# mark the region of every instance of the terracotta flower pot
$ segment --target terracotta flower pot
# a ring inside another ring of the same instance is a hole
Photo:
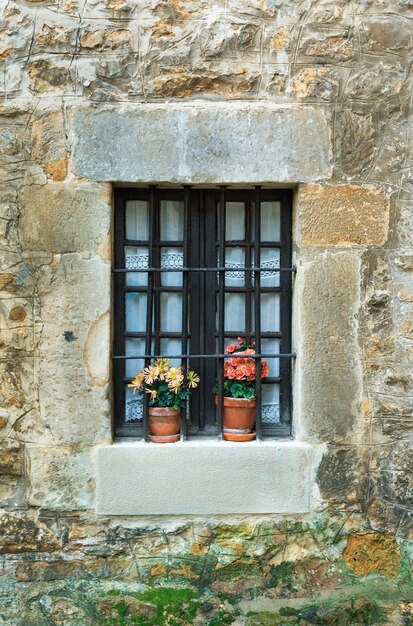
[[[176,441],[179,439],[179,435],[181,422],[181,409],[176,410],[171,407],[149,407],[148,412],[148,416],[149,428],[151,435],[158,437],[166,437],[169,439],[164,442]],[[160,441],[158,438],[156,441]]]
[[[236,441],[247,441],[253,439],[252,432],[255,421],[255,414],[256,402],[255,398],[251,399],[223,397],[223,435],[225,439]],[[218,399],[216,395],[214,403],[218,404]]]

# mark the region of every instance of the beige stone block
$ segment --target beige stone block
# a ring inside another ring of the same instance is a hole
[[[32,506],[38,506],[51,509],[70,510],[84,509],[90,507],[93,495],[93,481],[90,460],[90,448],[83,446],[76,447],[72,446],[65,446],[61,447],[28,445],[27,449],[29,462],[28,467],[28,475],[30,486],[28,497],[28,503]],[[70,420],[69,414],[63,418]]]
[[[23,247],[29,250],[44,250],[57,253],[63,253],[81,251],[98,251],[110,228],[111,209],[106,186],[93,183],[72,182],[68,183],[49,182],[46,186],[36,186],[24,187],[19,195],[21,206],[21,218],[20,222],[22,242]]]
[[[62,110],[49,113],[34,121],[32,125],[32,154],[33,160],[41,165],[50,178],[57,181],[65,180],[67,173],[68,157],[67,157],[65,133]]]
[[[96,506],[98,514],[117,515],[159,515],[202,514],[209,515],[239,513],[304,513],[310,510],[309,476],[314,462],[314,449],[309,445],[295,441],[278,441],[250,442],[247,447],[231,442],[203,441],[198,440],[158,446],[141,442],[119,443],[109,446],[97,447],[95,454],[96,486]]]
[[[351,439],[361,397],[362,380],[358,339],[357,315],[360,301],[360,259],[352,250],[319,254],[312,261],[303,263],[298,272],[296,281],[295,302],[298,309],[295,313],[295,329],[297,358],[294,391],[296,422],[296,433],[299,438],[339,442]]]
[[[79,176],[98,181],[134,182],[138,183],[159,182],[198,184],[240,183],[245,184],[267,181],[290,184],[297,180],[305,182],[327,178],[331,175],[330,155],[331,141],[327,117],[320,108],[308,107],[285,108],[270,104],[231,101],[211,103],[127,104],[106,105],[100,111],[90,106],[74,107],[68,110],[69,141],[72,147],[71,156],[73,172]],[[162,76],[158,70],[153,82],[174,81],[187,72],[174,69]],[[190,95],[185,84],[194,85],[190,74],[182,88],[166,94],[162,90],[155,95],[179,97]],[[155,89],[147,81],[145,90]],[[205,85],[201,85],[200,93],[205,93]],[[211,82],[216,89],[216,76]],[[244,85],[250,94],[250,86]]]
[[[386,242],[388,235],[390,201],[384,190],[372,186],[308,184],[299,188],[298,203],[301,245],[339,246],[358,245],[382,245]]]
[[[56,258],[52,266],[45,266],[39,280],[39,295],[41,302],[41,334],[39,338],[39,396],[41,415],[48,430],[60,441],[92,444],[96,441],[106,440],[110,431],[109,380],[110,346],[109,318],[110,298],[110,265],[97,256],[85,258],[81,255],[66,255]]]

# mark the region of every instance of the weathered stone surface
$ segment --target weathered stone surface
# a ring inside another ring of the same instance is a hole
[[[33,348],[32,331],[33,316],[32,312],[30,299],[16,297],[10,298],[0,299],[0,330],[1,334],[0,345],[3,349],[7,346],[9,350],[29,350]]]
[[[349,536],[347,545],[343,553],[344,558],[346,563],[357,575],[362,576],[374,572],[380,573],[381,575],[395,578],[399,573],[401,558],[400,550],[394,536],[378,533],[368,533],[364,534],[355,534]]]
[[[110,431],[110,419],[109,390],[107,376],[109,369],[110,339],[109,334],[102,336],[102,328],[107,328],[107,311],[110,306],[110,266],[95,254],[90,258],[77,254],[68,254],[55,258],[53,263],[44,267],[39,280],[39,291],[42,301],[42,341],[39,349],[40,359],[38,374],[40,382],[39,395],[41,414],[45,424],[58,439],[64,442],[92,443],[106,439]],[[97,345],[97,354],[90,355],[90,348]]]
[[[90,31],[85,33],[80,40],[80,44],[82,48],[103,50],[101,49],[115,49],[123,47],[127,47],[130,43],[131,32],[126,29],[108,30],[102,29],[103,30]]]
[[[363,102],[368,102],[374,100],[374,98],[379,97],[386,99],[399,95],[402,89],[405,77],[402,66],[396,62],[390,63],[381,61],[375,65],[369,66],[361,70],[355,69],[351,74],[348,85],[348,96],[353,99],[359,100]]]
[[[109,313],[105,313],[94,322],[89,330],[88,336],[84,348],[83,356],[92,384],[101,387],[105,386],[109,381],[109,359],[107,338],[110,334],[110,317]]]
[[[45,60],[39,60],[30,63],[29,68],[30,88],[35,93],[43,93],[49,91],[61,90],[68,85],[69,79],[69,73],[67,67],[59,67]]]
[[[134,181],[138,182],[163,181],[186,183],[253,182],[268,181],[289,182],[299,180],[308,181],[329,175],[329,136],[326,119],[321,111],[312,109],[280,109],[272,106],[231,104],[226,105],[185,106],[171,105],[167,110],[158,106],[119,106],[95,112],[92,108],[73,111],[70,126],[70,136],[73,147],[73,166],[76,174],[97,180]],[[90,159],[90,150],[94,152],[94,160]]]
[[[339,246],[354,245],[380,245],[386,242],[388,236],[390,200],[382,188],[375,188],[370,186],[360,187],[353,185],[326,186],[311,184],[300,188],[298,200],[301,228],[301,245]]]
[[[20,221],[22,242],[26,249],[31,251],[38,250],[56,253],[62,253],[86,251],[95,252],[100,244],[102,239],[108,232],[110,227],[111,209],[107,199],[106,190],[100,186],[92,183],[56,183],[50,182],[44,186],[31,186],[23,187],[19,195],[19,201],[24,207]]]
[[[355,52],[352,40],[348,36],[336,35],[332,35],[324,38],[311,39],[305,43],[302,49],[302,54],[306,57],[313,57],[324,61],[328,60],[336,62],[347,61],[354,58]]]
[[[411,412],[409,416],[402,416],[392,424],[393,419],[384,424],[391,435],[392,441],[391,445],[377,454],[374,471],[371,477],[371,484],[376,498],[380,501],[391,504],[394,508],[396,513],[395,518],[397,519],[397,509],[400,515],[402,510],[406,509],[410,512],[413,502],[413,454],[410,443],[412,423],[410,418]],[[401,435],[400,441],[395,441],[395,435]],[[401,422],[404,426],[405,432],[400,426]]]
[[[337,98],[340,83],[339,78],[335,72],[323,67],[324,68],[312,68],[301,70],[295,75],[292,81],[292,88],[296,97],[300,100],[318,100],[331,101]]]
[[[360,112],[349,109],[344,109],[339,116],[339,130],[336,139],[338,145],[339,157],[339,164],[345,173],[351,175],[355,175],[365,173],[372,164],[375,154],[377,136],[377,132],[371,112]]]
[[[401,51],[406,50],[412,47],[412,38],[408,23],[404,19],[399,19],[394,15],[390,18],[383,16],[376,18],[372,17],[362,20],[363,28],[366,32],[363,49],[377,52],[386,51],[397,51],[399,55]]]
[[[32,129],[32,154],[34,161],[40,164],[48,175],[54,180],[60,181],[65,179],[67,172],[67,158],[65,133],[62,112],[59,111],[45,114],[39,119],[33,122]]]
[[[0,449],[0,474],[13,475],[21,475],[22,471],[22,456],[20,451],[15,449],[7,448]]]
[[[116,617],[120,614],[117,609],[122,602],[125,608],[125,614],[129,616],[140,616],[149,619],[153,619],[157,617],[157,606],[149,602],[145,602],[137,599],[132,596],[130,597],[119,599],[121,598],[114,596],[116,597],[108,597],[101,601],[100,606],[100,610],[104,616],[112,617]]]
[[[10,513],[2,511],[0,518],[0,554],[34,552],[52,552],[58,549],[59,546],[56,538],[50,530],[43,524],[29,517],[22,515]]]
[[[356,318],[359,301],[360,261],[353,252],[318,254],[313,261],[303,263],[297,278],[296,297],[300,304],[297,323],[300,340],[297,347],[299,354],[296,373],[296,407],[298,418],[298,435],[314,437],[326,441],[338,441],[350,436],[358,412],[357,405],[360,400],[361,386],[361,370],[358,358],[358,348]]]
[[[321,495],[325,499],[340,501],[347,501],[351,502],[358,501],[364,492],[366,479],[365,474],[366,467],[361,456],[361,452],[356,449],[349,449],[345,448],[333,449],[329,448],[327,452],[323,457],[317,469],[317,480]]]
[[[30,492],[28,496],[28,501],[31,506],[64,510],[82,510],[91,506],[93,495],[93,477],[90,458],[90,447],[47,447],[27,445],[29,461]]]
[[[0,404],[1,408],[6,409],[13,407],[22,408],[25,403],[26,397],[24,381],[24,371],[21,363],[10,357],[0,362]]]

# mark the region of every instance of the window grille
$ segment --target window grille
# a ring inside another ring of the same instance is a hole
[[[192,394],[182,428],[182,436],[222,435],[222,375],[226,346],[240,336],[248,343],[255,342],[257,370],[256,383],[256,437],[289,435],[291,430],[291,319],[291,288],[294,269],[291,265],[291,191],[259,188],[239,190],[222,187],[218,189],[169,189],[153,187],[117,190],[115,198],[115,257],[114,280],[115,324],[113,357],[115,412],[115,431],[118,436],[148,437],[144,400],[127,386],[142,366],[158,356],[170,357],[172,361],[194,370],[201,376],[201,383]],[[259,383],[261,356],[270,362],[270,376]],[[216,407],[212,390],[217,380],[220,400]]]

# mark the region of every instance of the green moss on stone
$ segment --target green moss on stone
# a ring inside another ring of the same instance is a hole
[[[240,613],[239,611],[228,611],[224,609],[220,609],[210,620],[206,626],[229,626],[233,623],[235,619]]]
[[[295,580],[295,568],[294,563],[288,562],[285,561],[276,566],[270,566],[269,587],[276,587],[279,589],[281,596],[288,596],[289,593],[296,591]]]
[[[377,626],[388,623],[386,611],[376,603],[366,598],[332,603],[324,603],[308,605],[298,609],[291,607],[281,607],[278,612],[262,612],[250,614],[247,621],[247,626],[309,626],[313,625],[322,626]]]

